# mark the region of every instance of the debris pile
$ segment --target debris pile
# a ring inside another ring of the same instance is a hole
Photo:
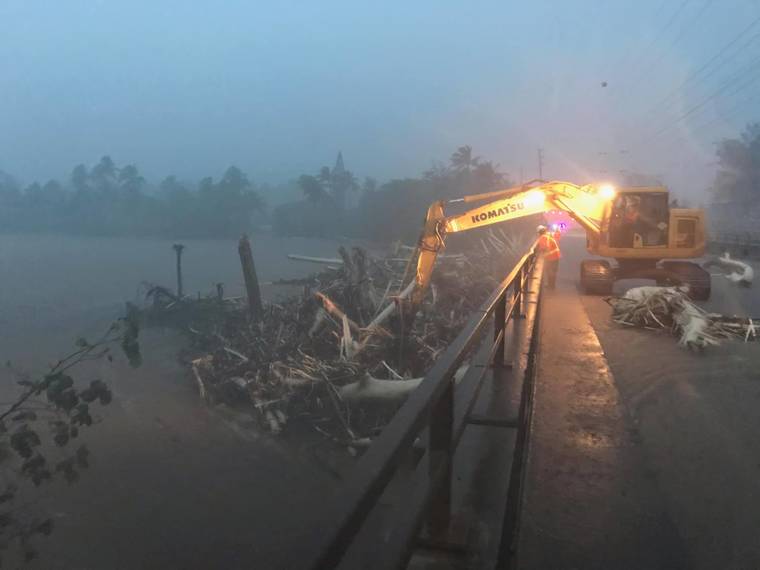
[[[300,258],[325,264],[325,269],[304,279],[276,282],[301,288],[299,294],[265,305],[260,320],[251,320],[243,298],[224,298],[222,294],[197,299],[179,298],[165,288],[153,286],[147,291],[151,304],[145,312],[151,320],[178,325],[189,334],[190,345],[185,354],[202,397],[211,403],[221,403],[250,411],[265,429],[277,434],[290,425],[309,426],[335,442],[356,446],[377,434],[409,392],[415,389],[432,363],[454,339],[470,315],[496,286],[498,280],[483,269],[486,257],[481,253],[440,256],[427,299],[416,315],[410,314],[405,298],[412,292],[410,271],[404,249],[398,247],[388,257],[374,258],[361,248],[339,249],[340,258]],[[511,251],[513,244],[494,236],[489,248],[501,247],[503,263],[500,276],[511,259],[525,252]]]
[[[752,318],[728,317],[714,313],[710,313],[693,303],[688,296],[688,287],[662,287],[646,286],[631,289],[622,297],[612,297],[605,299],[612,306],[612,318],[617,324],[653,329],[666,329],[679,336],[679,344],[688,348],[702,350],[709,346],[719,345],[721,339],[742,338],[746,341],[756,339],[756,330]]]

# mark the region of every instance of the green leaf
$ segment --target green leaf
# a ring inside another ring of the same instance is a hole
[[[38,434],[30,428],[27,424],[23,424],[11,435],[10,442],[12,448],[23,458],[30,458],[32,455],[33,448],[39,446],[41,442]]]
[[[42,522],[36,527],[36,531],[44,535],[44,536],[48,536],[51,534],[54,527],[54,521],[51,519],[47,519]]]
[[[90,453],[88,449],[85,445],[81,445],[76,452],[76,460],[78,465],[83,468],[87,468],[89,465],[89,455]]]

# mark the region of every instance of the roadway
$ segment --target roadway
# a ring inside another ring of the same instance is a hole
[[[624,328],[611,323],[609,307],[601,298],[583,295],[577,291],[578,264],[586,255],[581,237],[565,236],[558,291],[545,293],[541,319],[541,338],[531,440],[518,555],[520,568],[760,568],[760,439],[756,436],[760,429],[760,347],[755,343],[729,342],[700,354],[681,349],[668,333]],[[718,275],[713,277],[713,296],[704,306],[723,314],[760,315],[760,290],[738,288]],[[637,283],[616,284],[616,294]]]

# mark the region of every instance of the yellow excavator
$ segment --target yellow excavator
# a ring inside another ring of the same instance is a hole
[[[442,250],[447,235],[554,210],[564,210],[586,231],[586,249],[593,255],[615,259],[615,265],[604,259],[583,260],[580,267],[580,285],[585,292],[593,294],[610,294],[615,281],[621,279],[654,279],[659,284],[688,284],[691,298],[702,300],[708,299],[710,294],[710,275],[699,264],[682,260],[697,258],[704,254],[706,244],[705,215],[703,210],[671,207],[667,187],[631,187],[617,188],[607,184],[579,186],[568,182],[535,180],[516,187],[451,200],[434,202],[428,209],[418,247],[415,287],[411,299],[413,306],[421,303],[427,289],[438,252]],[[486,203],[460,214],[446,216],[444,209],[448,204],[482,202]]]

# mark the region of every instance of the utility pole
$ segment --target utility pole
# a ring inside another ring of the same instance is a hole
[[[537,150],[538,164],[538,174],[539,172],[538,178],[542,180],[543,178],[543,149],[539,147]]]

